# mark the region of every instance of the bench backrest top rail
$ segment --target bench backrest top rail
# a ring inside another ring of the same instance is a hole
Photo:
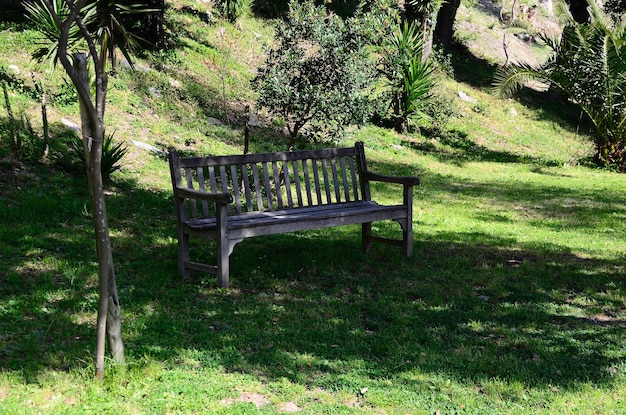
[[[359,156],[358,147],[339,148],[331,148],[316,150],[303,150],[287,152],[279,152],[257,153],[233,155],[221,156],[214,156],[192,157],[179,158],[179,167],[183,168],[187,167],[214,166],[221,166],[257,163],[264,163],[278,161],[289,161],[307,159],[319,159],[339,157]]]
[[[233,202],[229,207],[229,214],[275,210],[365,200],[369,200],[369,193],[361,179],[361,173],[364,169],[363,147],[358,143],[355,147],[224,156],[193,157],[181,158],[174,152],[170,157],[175,193],[176,186],[216,193],[230,193],[233,197]],[[215,217],[215,207],[213,203],[188,199],[178,205],[186,219]]]

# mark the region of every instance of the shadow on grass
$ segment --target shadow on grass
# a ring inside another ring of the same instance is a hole
[[[574,389],[579,381],[609,382],[624,340],[624,321],[591,305],[605,302],[606,290],[624,291],[620,265],[605,261],[582,259],[555,246],[501,248],[513,242],[484,235],[444,235],[436,240],[416,242],[416,259],[404,260],[391,249],[379,248],[364,257],[358,251],[358,230],[342,231],[342,237],[334,240],[325,232],[294,237],[280,236],[243,244],[233,257],[234,289],[227,291],[209,289],[204,285],[187,287],[158,306],[162,311],[142,322],[145,331],[129,341],[131,351],[139,355],[150,354],[161,360],[173,360],[181,349],[194,350],[193,359],[186,364],[224,368],[228,371],[252,373],[273,379],[285,378],[315,387],[354,389],[363,378],[388,379],[413,371],[443,374],[460,381],[496,378],[520,382],[530,387],[551,385]],[[577,306],[577,296],[584,296],[589,304]],[[573,308],[582,308],[580,315],[572,315]],[[333,257],[331,252],[342,252],[341,257]]]
[[[361,254],[359,228],[354,226],[246,240],[236,247],[232,257],[233,289],[216,289],[213,276],[197,276],[188,284],[177,277],[174,215],[169,193],[139,188],[132,183],[120,183],[108,202],[128,355],[137,357],[150,356],[174,366],[211,367],[273,379],[285,378],[314,387],[352,390],[366,380],[390,379],[420,387],[410,373],[434,373],[466,383],[496,378],[535,387],[576,388],[580,382],[609,383],[626,343],[625,321],[618,317],[623,307],[621,294],[626,289],[623,263],[578,256],[562,246],[546,243],[524,244],[512,239],[479,233],[442,233],[427,238],[416,233],[415,256],[406,260],[394,247],[376,246],[368,255]],[[78,182],[62,179],[20,191],[2,191],[0,267],[7,271],[0,286],[0,370],[21,372],[27,382],[35,382],[41,370],[64,370],[91,364],[97,294],[91,221],[82,211],[87,196]],[[498,190],[505,196],[535,203],[543,196],[541,188],[531,195],[514,187]],[[397,225],[382,223],[375,228],[387,236],[397,236]],[[479,185],[463,190],[487,196],[498,189]],[[210,244],[196,243],[197,252],[209,251]]]
[[[556,165],[556,162],[544,160],[527,156],[521,156],[508,152],[491,150],[469,139],[467,133],[456,130],[452,130],[446,132],[440,136],[436,137],[437,142],[444,146],[450,147],[451,151],[446,151],[429,141],[405,141],[405,145],[415,150],[433,155],[441,161],[461,166],[465,163],[472,161],[479,161],[503,163],[525,163],[540,164],[546,166]]]

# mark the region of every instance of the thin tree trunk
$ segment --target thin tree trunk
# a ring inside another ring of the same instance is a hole
[[[460,0],[450,0],[444,1],[438,13],[436,24],[433,35],[434,35],[434,42],[443,47],[449,47],[452,43],[454,32],[454,24],[457,11],[460,6]]]
[[[114,361],[119,363],[124,361],[124,351],[121,333],[121,317],[115,279],[104,192],[101,170],[102,149],[104,130],[101,114],[89,114],[88,107],[81,96],[80,103],[84,151],[88,185],[90,196],[99,268],[98,274],[99,280],[99,301],[97,321],[96,344],[96,377],[102,377],[104,373],[105,344],[107,339]],[[86,55],[82,53],[74,54],[74,65],[86,90],[90,90],[86,65]]]

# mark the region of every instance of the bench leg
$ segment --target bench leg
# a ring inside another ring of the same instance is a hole
[[[220,204],[217,208],[216,216],[217,224],[217,272],[218,284],[220,287],[227,288],[229,287],[229,271],[230,273],[229,258],[230,254],[234,245],[229,244],[228,235],[228,227],[227,218],[228,214],[226,205]]]
[[[229,286],[229,274],[230,270],[229,257],[230,251],[228,241],[224,238],[218,239],[218,248],[217,255],[218,253],[217,264],[217,273],[218,283],[219,287],[228,288]]]
[[[228,288],[230,283],[228,279],[230,272],[230,259],[228,255],[228,246],[224,247],[218,247],[217,270],[217,283],[220,287],[224,288]]]
[[[362,226],[362,250],[365,252],[369,252],[371,248],[372,243],[371,239],[372,233],[372,226],[371,222],[367,222],[369,223],[363,223]]]
[[[403,230],[403,247],[404,253],[407,258],[412,256],[413,242],[412,221],[407,220],[407,224]]]
[[[235,239],[229,240],[224,239],[221,246],[218,249],[218,265],[217,267],[218,283],[220,287],[229,288],[229,279],[230,263],[229,258],[233,251],[235,246],[239,243],[243,241],[243,237],[239,239]]]
[[[185,263],[189,261],[190,257],[189,250],[189,235],[180,232],[178,240],[178,244],[179,254],[178,256],[179,260],[179,271],[183,279],[189,279],[190,275],[189,270],[185,267]]]
[[[404,204],[407,208],[407,216],[405,224],[403,228],[403,243],[404,253],[406,257],[411,257],[413,248],[413,233],[412,229],[413,223],[413,187],[406,185],[403,190],[403,198]]]

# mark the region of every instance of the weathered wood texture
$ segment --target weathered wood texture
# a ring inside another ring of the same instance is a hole
[[[190,269],[217,274],[219,286],[229,286],[229,257],[235,245],[248,237],[350,224],[362,224],[362,242],[364,250],[368,250],[372,241],[396,244],[402,247],[406,256],[412,255],[412,188],[420,183],[418,177],[400,177],[375,174],[367,170],[363,144],[359,142],[353,148],[346,148],[224,156],[193,157],[181,158],[175,151],[168,154],[178,221],[179,269],[184,278],[188,277]],[[191,261],[189,253],[189,235],[208,237],[217,241],[217,266]],[[371,199],[369,181],[380,181],[400,184],[403,188],[402,202],[396,205],[380,205]],[[401,224],[403,239],[394,240],[372,236],[371,223],[380,220],[394,220]]]

